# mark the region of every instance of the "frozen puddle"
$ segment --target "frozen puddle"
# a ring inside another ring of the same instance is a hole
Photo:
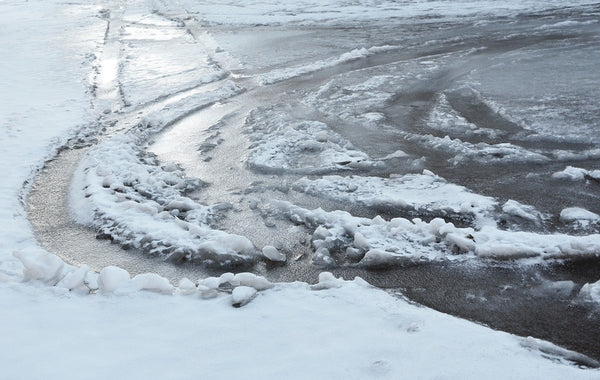
[[[162,17],[158,12],[146,20],[134,12],[103,15],[120,30],[109,29],[100,61],[96,107],[106,111],[97,121],[106,130],[80,137],[85,149],[63,151],[41,176],[29,200],[31,221],[43,244],[74,262],[85,262],[95,269],[113,263],[136,275],[144,267],[176,280],[183,274],[191,278],[229,271],[251,270],[275,281],[314,281],[324,268],[349,279],[358,274],[374,285],[399,291],[422,304],[514,332],[545,338],[600,358],[600,346],[593,340],[599,317],[592,301],[596,300],[600,249],[600,186],[598,179],[600,143],[597,139],[597,91],[600,78],[587,68],[598,59],[596,23],[587,23],[588,11],[567,16],[583,19],[568,32],[542,26],[549,20],[521,18],[492,20],[482,23],[452,21],[433,29],[428,22],[403,24],[401,29],[375,24],[376,34],[331,25],[318,30],[300,26],[240,27],[204,26],[193,18]],[[288,42],[297,42],[294,52],[274,54]],[[44,214],[45,209],[69,210],[69,216]],[[544,71],[548,66],[561,80],[549,81]],[[538,82],[523,84],[534,77],[542,81],[540,94],[532,90]],[[564,62],[573,52],[580,59],[574,66]],[[576,122],[578,135],[566,127]],[[519,83],[508,74],[519,71]],[[69,184],[63,172],[74,173]],[[248,32],[241,40],[231,34]],[[239,294],[240,303],[252,294]]]

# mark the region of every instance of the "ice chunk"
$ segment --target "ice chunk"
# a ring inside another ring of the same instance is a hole
[[[240,307],[245,305],[251,301],[255,296],[257,292],[255,288],[247,286],[239,286],[234,288],[232,292],[232,305],[235,307]]]
[[[57,256],[47,252],[41,248],[33,247],[14,252],[13,255],[21,261],[24,267],[23,270],[23,274],[24,280],[38,280],[48,284],[54,285],[62,278],[65,267],[65,263]]]
[[[321,272],[318,277],[318,283],[311,286],[311,289],[316,290],[322,290],[327,289],[338,288],[343,286],[345,281],[341,278],[336,278],[332,273],[328,272]]]
[[[584,365],[590,368],[596,368],[600,367],[600,362],[574,351],[568,350],[558,346],[552,343],[531,337],[521,339],[521,345],[526,348],[532,350],[536,350],[548,355],[552,358],[559,360],[563,359],[573,363]]]
[[[185,295],[190,294],[191,294],[197,291],[197,289],[196,284],[186,277],[184,277],[179,281],[178,288],[180,293]]]
[[[567,166],[563,171],[554,173],[552,174],[552,178],[562,179],[579,180],[583,180],[588,172],[587,170],[570,166]]]
[[[600,215],[594,213],[582,208],[576,207],[569,207],[571,208],[566,208],[561,211],[560,215],[560,219],[562,222],[585,221],[596,221],[600,220]]]
[[[269,281],[263,277],[247,272],[242,272],[234,275],[228,282],[235,286],[246,286],[251,287],[257,290],[264,290],[272,288],[274,285]]]
[[[98,284],[100,289],[105,292],[113,292],[128,285],[130,281],[130,274],[125,270],[121,268],[114,266],[107,266],[100,271],[100,275],[98,280]]]
[[[65,288],[71,290],[78,288],[83,287],[88,273],[90,268],[84,264],[82,266],[68,273],[63,279],[58,282],[56,286]]]
[[[135,276],[131,281],[133,287],[138,290],[146,290],[158,292],[163,293],[173,293],[174,287],[169,281],[169,280],[155,273],[143,273]]]
[[[514,200],[508,200],[502,207],[503,212],[517,217],[536,222],[540,220],[542,216],[541,213],[531,206],[524,205]]]
[[[587,283],[581,288],[580,292],[580,296],[591,301],[595,302],[600,303],[600,280],[594,283]]]
[[[272,261],[282,262],[286,261],[287,257],[273,246],[264,246],[262,250],[263,255],[267,258]]]

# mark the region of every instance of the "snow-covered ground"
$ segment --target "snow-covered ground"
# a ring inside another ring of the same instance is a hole
[[[230,24],[335,23],[345,19],[359,20],[487,14],[513,14],[524,10],[549,8],[563,2],[498,2],[472,1],[357,2],[351,6],[342,1],[284,3],[280,1],[238,3],[140,0],[124,3],[113,1],[96,2],[0,1],[0,172],[0,305],[0,377],[8,379],[191,378],[491,378],[592,379],[600,377],[600,372],[575,365],[598,366],[594,361],[546,342],[514,336],[428,309],[370,286],[361,280],[343,281],[323,272],[314,286],[302,282],[273,284],[252,274],[224,274],[220,278],[182,279],[175,284],[153,273],[132,277],[124,270],[110,266],[96,273],[84,263],[69,265],[40,247],[26,218],[26,196],[36,173],[74,135],[86,149],[72,192],[83,191],[72,211],[80,222],[95,224],[121,242],[162,252],[179,243],[190,243],[190,250],[231,260],[234,255],[262,255],[271,260],[281,259],[273,247],[257,250],[243,237],[215,230],[210,225],[211,206],[202,206],[185,196],[184,191],[202,184],[186,178],[178,165],[162,165],[143,149],[147,136],[191,112],[244,91],[226,80],[232,58],[214,46],[210,36],[183,33],[180,25],[202,21],[212,25]],[[598,238],[552,235],[552,239],[532,233],[456,227],[438,218],[428,222],[404,219],[358,218],[343,212],[310,211],[294,205],[277,203],[294,222],[314,226],[315,258],[328,265],[330,244],[346,241],[348,258],[376,264],[402,256],[396,237],[413,245],[418,258],[439,252],[436,247],[444,244],[485,256],[523,254],[518,244],[527,240],[529,256],[595,254]],[[295,185],[307,192],[322,186],[333,198],[369,203],[386,201],[386,190],[403,183],[415,184],[426,193],[433,188],[457,192],[457,202],[443,205],[438,198],[410,199],[402,206],[446,212],[464,212],[479,220],[497,203],[491,198],[477,195],[428,173],[392,178],[377,187],[379,195],[368,190],[369,181],[356,177],[361,189],[353,189],[338,176],[326,177],[327,183],[302,179]],[[377,167],[381,158],[373,159],[318,122],[285,121],[268,133],[280,137],[295,131],[300,135],[287,152],[293,154],[301,142],[320,154],[320,166]],[[314,172],[307,162],[287,162],[277,146],[283,139],[270,140],[258,133],[250,134],[255,146],[248,157],[277,169],[300,168],[301,175]],[[258,83],[273,83],[365,56],[371,50],[265,73]],[[583,286],[581,296],[600,302],[600,282]],[[536,211],[516,202],[504,204],[507,213],[532,215]],[[567,220],[594,220],[584,209],[564,209]],[[260,116],[247,120],[246,128],[270,129]],[[400,150],[384,155],[383,160],[406,158]],[[323,113],[336,109],[333,101],[323,105]],[[110,131],[95,140],[97,128]],[[375,113],[367,121],[379,120]]]

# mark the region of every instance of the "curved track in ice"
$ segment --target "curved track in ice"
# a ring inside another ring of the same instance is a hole
[[[377,37],[355,24],[353,28],[251,27],[212,27],[210,37],[194,17],[157,12],[141,19],[134,9],[110,9],[101,15],[107,19],[106,41],[99,53],[94,106],[99,113],[98,124],[85,130],[50,163],[38,177],[28,200],[30,220],[42,245],[70,261],[99,269],[109,264],[121,266],[133,274],[152,271],[176,281],[184,276],[194,279],[223,271],[198,265],[166,263],[160,257],[146,257],[135,248],[126,251],[106,240],[97,239],[95,230],[72,222],[67,198],[71,178],[83,156],[100,143],[127,133],[145,122],[164,132],[151,136],[149,150],[157,154],[162,164],[177,162],[187,174],[209,184],[187,196],[205,205],[224,204],[211,223],[216,228],[249,238],[258,250],[270,244],[287,254],[286,265],[260,259],[251,269],[276,281],[314,281],[321,268],[310,264],[319,243],[325,248],[335,229],[322,230],[322,239],[314,238],[314,219],[290,215],[290,206],[283,213],[274,199],[289,202],[302,209],[344,210],[361,217],[443,217],[459,226],[473,227],[478,218],[495,218],[509,227],[541,233],[555,232],[582,233],[577,227],[556,222],[568,199],[578,199],[580,206],[597,211],[598,189],[595,181],[567,182],[551,176],[570,165],[593,169],[599,166],[594,125],[582,125],[578,136],[559,123],[549,132],[539,118],[554,119],[543,109],[582,99],[566,92],[563,99],[523,97],[514,101],[529,101],[523,108],[506,102],[508,113],[491,100],[508,102],[513,97],[504,80],[517,64],[524,76],[541,70],[530,57],[536,57],[565,71],[564,65],[549,56],[562,56],[597,47],[597,8],[572,11],[482,23],[408,24],[398,28],[377,26]],[[589,258],[564,265],[556,262],[524,266],[518,263],[471,262],[450,253],[446,258],[419,265],[366,269],[344,259],[330,270],[346,278],[359,275],[375,285],[396,290],[422,304],[519,334],[545,338],[600,359],[600,348],[595,340],[598,318],[587,306],[573,301],[583,283],[597,281],[598,260]],[[461,204],[447,208],[423,206],[415,199],[413,208],[367,198],[344,181],[349,176],[383,178],[415,175],[428,168],[449,181],[494,198],[489,210],[482,206],[480,214],[464,213]],[[186,54],[193,45],[206,56],[202,65],[186,67]],[[181,61],[164,62],[160,49],[168,48],[183,55]],[[566,120],[597,120],[594,110],[583,104],[580,110],[589,110]],[[146,76],[158,67],[178,67],[182,69],[160,75],[149,81]],[[296,45],[299,51],[264,57],[260,54]],[[305,151],[283,150],[293,134],[301,132],[294,147],[302,146]],[[582,19],[576,29],[561,29],[561,19]],[[232,67],[232,56],[246,56],[246,68]],[[582,84],[590,79],[575,69],[573,79]],[[216,90],[229,86],[238,90],[212,97]],[[318,187],[323,176],[336,187]],[[593,220],[582,232],[598,232]],[[528,109],[536,109],[533,122],[526,120]],[[342,248],[360,248],[355,234],[353,243]],[[545,197],[537,196],[549,187],[555,189]],[[580,58],[594,61],[596,57],[591,53]],[[456,242],[457,250],[470,241]],[[546,83],[549,93],[557,89]],[[514,199],[522,203],[504,203]]]

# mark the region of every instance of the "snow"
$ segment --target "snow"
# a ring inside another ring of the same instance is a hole
[[[508,200],[502,207],[502,211],[510,215],[535,222],[539,222],[543,219],[543,215],[532,206],[524,205],[514,200]]]
[[[596,180],[600,180],[600,170],[588,170],[571,166],[567,166],[563,171],[553,173],[552,177],[559,179],[569,179],[575,181],[581,181],[587,178],[595,179]]]
[[[594,283],[588,283],[583,286],[580,291],[580,296],[585,299],[596,303],[600,302],[600,281],[598,281]]]
[[[521,338],[412,304],[368,285],[363,280],[345,281],[323,272],[314,286],[303,283],[275,284],[248,272],[198,280],[181,279],[177,287],[153,272],[132,277],[126,270],[108,265],[97,274],[85,264],[67,263],[38,246],[27,222],[22,191],[27,192],[36,170],[73,134],[94,124],[105,110],[117,110],[113,91],[106,91],[106,99],[92,100],[91,81],[95,60],[103,56],[102,45],[107,24],[104,7],[134,9],[125,18],[140,14],[139,25],[174,26],[152,10],[177,5],[139,0],[120,4],[110,2],[0,1],[0,83],[0,143],[2,180],[0,188],[0,305],[0,335],[5,348],[0,358],[0,378],[17,379],[194,378],[383,378],[461,378],[598,379],[599,372],[571,365],[582,357],[546,342]],[[212,207],[193,204],[181,192],[189,183],[175,167],[162,167],[139,147],[146,137],[136,132],[105,139],[87,151],[74,186],[75,213],[80,221],[108,228],[114,237],[134,244],[143,234],[163,243],[173,240],[218,253],[255,249],[244,238],[221,234],[202,225]],[[315,225],[322,224],[323,247],[345,228],[359,249],[371,248],[371,257],[378,254],[375,237],[395,228],[400,233],[416,237],[417,245],[454,244],[467,248],[481,240],[488,234],[498,241],[499,231],[460,229],[437,218],[430,222],[355,218],[343,213],[308,212],[291,208],[293,216]],[[387,1],[374,6],[364,0],[342,12],[334,12],[342,3],[335,1],[289,5],[273,0],[261,3],[198,2],[180,1],[197,14],[205,13],[209,22],[310,21],[344,17],[377,18],[384,7],[392,7],[391,16],[407,10]],[[227,97],[199,94],[184,95],[175,103],[158,105],[155,114],[143,114],[132,123],[162,127],[194,103],[196,108]],[[416,2],[404,17],[426,13],[456,14],[486,10],[480,3]],[[136,78],[132,61],[126,66],[128,102],[135,103],[155,98],[135,91],[144,87],[143,74]],[[490,6],[490,11],[509,13],[531,7],[542,9],[559,3],[529,1]],[[591,249],[598,237],[552,237],[574,251]],[[335,155],[366,160],[364,154],[335,144],[325,150]],[[582,293],[597,299],[597,283],[583,287]],[[520,235],[521,241],[544,241],[548,236]],[[179,212],[186,215],[178,223],[162,223]],[[123,29],[130,40],[141,30]],[[97,70],[116,69],[105,61]],[[160,41],[169,35],[144,34]],[[448,243],[436,243],[429,240],[438,235]],[[230,305],[249,301],[253,300],[238,310]],[[232,295],[218,287],[229,283]],[[514,246],[514,235],[507,233],[506,240]],[[174,80],[171,90],[180,91],[179,82]],[[141,46],[138,39],[125,49]],[[134,190],[132,176],[142,188]],[[322,144],[323,136],[315,134],[315,141]],[[108,78],[105,90],[116,84]],[[323,156],[323,162],[336,162]],[[225,85],[224,94],[233,90]]]
[[[326,176],[313,180],[302,178],[293,185],[295,189],[314,195],[334,199],[345,203],[392,208],[397,207],[415,210],[420,213],[443,213],[470,214],[483,219],[496,205],[496,201],[491,198],[472,193],[464,187],[449,183],[442,178],[428,171],[422,174],[409,174],[397,177],[388,178],[353,176],[344,177],[338,176]]]
[[[326,124],[319,121],[292,119],[285,111],[289,111],[283,106],[266,109],[259,109],[252,112],[246,119],[244,130],[252,142],[246,164],[251,168],[262,172],[277,173],[282,171],[306,174],[329,173],[367,167],[374,167],[379,164],[371,160],[368,155],[354,148],[351,143],[328,128]],[[324,133],[327,133],[327,139],[323,141]]]
[[[79,295],[44,286],[6,282],[0,283],[0,303],[17,307],[3,308],[0,314],[0,333],[9,349],[1,358],[3,378],[64,378],[97,379],[115,376],[130,378],[158,377],[184,379],[197,378],[199,372],[208,377],[236,378],[240,376],[252,378],[402,378],[466,378],[595,379],[599,373],[595,370],[585,370],[567,364],[578,355],[545,342],[520,338],[401,301],[382,291],[367,286],[360,280],[347,282],[323,274],[314,290],[304,283],[285,284],[262,292],[241,309],[231,308],[235,296],[224,293],[208,300],[188,295],[167,296],[148,292],[125,295]],[[254,293],[253,288],[238,288],[233,292],[245,295]],[[555,352],[551,360],[544,358],[549,351]],[[29,365],[32,357],[36,358],[36,366]],[[191,361],[188,353],[197,353]]]
[[[583,221],[596,221],[600,220],[600,215],[579,207],[571,207],[563,209],[560,213],[560,220],[564,222]]]
[[[273,246],[264,246],[262,250],[263,255],[272,261],[280,261],[278,262],[286,261],[286,256],[282,253],[277,250],[278,249]]]
[[[257,293],[257,291],[255,288],[246,286],[239,286],[234,288],[232,292],[232,305],[239,307],[243,306],[249,302],[254,298]]]
[[[411,220],[403,218],[394,218],[388,221],[378,216],[372,219],[356,217],[346,212],[339,210],[328,212],[321,209],[309,210],[284,202],[274,204],[295,223],[301,223],[313,229],[312,243],[316,250],[313,260],[314,265],[323,267],[356,263],[368,267],[383,267],[391,265],[405,265],[444,259],[466,259],[474,257],[503,260],[526,259],[535,259],[539,262],[544,260],[569,258],[598,257],[600,250],[600,233],[583,236],[575,236],[564,234],[545,234],[521,231],[502,230],[491,224],[486,224],[479,228],[465,227],[457,227],[441,218],[435,218],[429,222],[416,218]]]

